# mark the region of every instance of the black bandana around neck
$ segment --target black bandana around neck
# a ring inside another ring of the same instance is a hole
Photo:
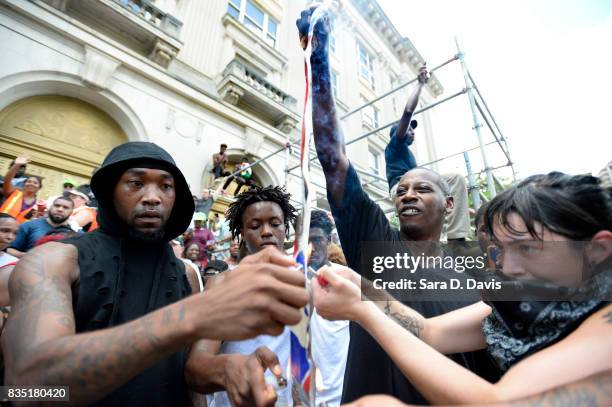
[[[531,281],[522,281],[506,278],[501,273],[496,273],[496,277],[502,282],[506,296],[511,295],[515,301],[501,301],[489,292],[480,292],[487,305],[491,306],[493,312],[483,321],[483,331],[487,347],[487,351],[502,374],[524,358],[563,339],[573,331],[592,314],[610,303],[612,292],[612,271],[607,260],[601,267],[597,267],[590,278],[577,288],[562,287],[550,283]]]
[[[495,301],[486,303],[493,308],[492,313],[483,321],[483,330],[487,346],[487,351],[499,369],[503,373],[524,358],[559,341],[571,333],[587,318],[610,302],[595,299],[587,301]]]

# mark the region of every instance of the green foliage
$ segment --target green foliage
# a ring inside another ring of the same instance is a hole
[[[491,198],[491,193],[488,188],[487,184],[487,180],[486,173],[477,174],[476,183],[481,193],[481,199],[483,194],[488,202]],[[503,176],[495,176],[496,191],[498,193],[512,186],[512,182],[509,178],[502,175]],[[469,205],[472,209],[474,207],[472,197],[469,193]]]
[[[400,226],[399,219],[396,213],[393,213],[389,218],[389,222],[393,228],[399,229]]]

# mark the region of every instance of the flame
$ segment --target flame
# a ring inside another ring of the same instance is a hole
[[[309,242],[308,245],[306,253],[306,264],[308,264],[310,263],[310,259],[312,255],[313,250],[313,246],[311,242]]]

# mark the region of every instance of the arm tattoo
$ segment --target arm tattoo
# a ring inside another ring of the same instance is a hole
[[[577,383],[568,384],[522,400],[511,402],[509,406],[516,407],[589,407],[608,406],[612,404],[612,374],[608,373],[594,378],[588,378]]]
[[[75,335],[75,329],[70,276],[58,269],[70,267],[71,256],[61,249],[57,253],[50,250],[33,251],[20,261],[10,283],[10,288],[13,310],[2,339],[6,361],[7,384],[70,385],[72,402],[80,404],[87,404],[99,399],[158,361],[181,347],[185,339],[177,330],[185,317],[185,303],[179,303],[117,327]]]
[[[404,314],[400,312],[395,312],[391,311],[391,304],[389,299],[387,299],[386,304],[383,310],[385,314],[393,319],[401,326],[405,329],[409,331],[413,334],[418,338],[420,338],[424,325],[422,318]]]
[[[606,321],[608,324],[612,324],[612,311],[611,311],[604,315],[603,316],[603,317]]]

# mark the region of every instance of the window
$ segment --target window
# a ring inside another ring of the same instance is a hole
[[[370,105],[362,109],[362,122],[366,125],[372,129],[379,127],[379,111],[374,105]],[[364,104],[368,103],[368,101],[365,97],[361,96],[361,103]]]
[[[277,28],[277,24],[273,19],[269,18],[268,19],[268,31],[266,37],[266,41],[270,46],[274,47],[276,40]]]
[[[359,63],[359,74],[361,78],[365,80],[372,89],[375,90],[374,71],[374,58],[365,48],[361,43],[358,43]]]
[[[396,98],[397,94],[395,94],[391,97],[393,112],[394,112],[394,116],[398,116],[399,114],[398,107],[398,103]],[[394,75],[390,75],[390,90],[392,90],[396,89],[399,85],[399,81]]]
[[[244,24],[248,27],[261,31],[263,30],[264,18],[264,13],[258,8],[249,0],[246,0],[246,13],[244,21]]]
[[[337,99],[338,97],[338,75],[335,71],[331,71],[331,85],[334,98]]]
[[[381,154],[377,151],[371,147],[368,149],[368,153],[369,165],[371,171],[376,174],[380,174]]]
[[[239,18],[240,12],[240,4],[241,0],[229,0],[228,7],[228,13],[233,17],[237,19]]]
[[[277,36],[278,23],[262,10],[251,0],[228,0],[228,7],[227,11],[229,15],[236,19],[251,30],[268,44],[273,47],[275,47]]]

